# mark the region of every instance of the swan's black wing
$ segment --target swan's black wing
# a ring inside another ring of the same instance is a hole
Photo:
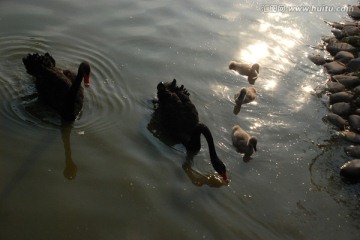
[[[57,67],[54,59],[51,55],[47,53],[43,55],[37,53],[33,54],[29,54],[23,58],[23,62],[28,73],[34,77],[36,81],[36,87],[39,93],[39,97],[47,104],[59,112],[62,112],[64,103],[67,97],[68,91],[72,84],[74,78],[74,74],[69,71],[61,69]],[[81,110],[82,106],[83,94],[83,87],[79,91],[78,96],[76,100],[74,108],[77,113]]]
[[[158,89],[158,106],[159,116],[161,123],[168,132],[170,134],[185,141],[189,139],[192,132],[194,128],[199,122],[198,113],[194,105],[190,100],[188,91],[182,86],[180,88],[173,84],[164,84],[164,87]]]

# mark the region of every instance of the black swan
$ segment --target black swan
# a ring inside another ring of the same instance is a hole
[[[188,153],[197,153],[201,147],[201,142],[200,135],[203,134],[208,142],[211,163],[214,169],[218,172],[225,182],[228,182],[225,164],[221,161],[217,155],[212,135],[208,127],[204,123],[199,123],[199,119],[197,109],[191,101],[187,89],[182,85],[178,87],[175,79],[171,82],[160,82],[157,87],[157,95],[158,99],[155,110],[159,121],[159,123],[166,133],[178,142],[182,143],[185,147]]]
[[[41,55],[37,53],[34,54],[29,54],[23,58],[23,62],[28,73],[36,78],[36,87],[38,91],[39,98],[59,113],[63,120],[68,121],[74,121],[81,110],[83,105],[84,91],[83,87],[81,85],[83,78],[85,86],[90,86],[90,65],[86,62],[81,63],[78,69],[78,73],[76,74],[68,70],[64,70],[56,66],[54,58],[48,53]]]

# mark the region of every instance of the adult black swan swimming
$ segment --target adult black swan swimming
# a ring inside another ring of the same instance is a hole
[[[157,87],[157,95],[158,99],[155,110],[157,114],[158,120],[161,126],[168,135],[185,146],[187,151],[191,153],[197,153],[201,147],[200,135],[203,134],[207,141],[209,148],[211,163],[213,167],[227,183],[228,179],[226,173],[226,168],[224,164],[217,155],[212,135],[208,127],[204,123],[199,123],[199,119],[197,109],[191,101],[187,89],[182,85],[178,87],[175,79],[171,82],[160,82]]]
[[[41,55],[36,53],[34,54],[29,54],[23,58],[23,62],[28,73],[36,79],[36,86],[40,100],[47,104],[60,114],[61,118],[66,121],[74,121],[81,110],[83,105],[84,94],[84,90],[81,84],[83,78],[85,86],[90,86],[90,65],[86,62],[82,62],[79,66],[77,74],[69,70],[64,70],[57,67],[54,58],[48,53]]]

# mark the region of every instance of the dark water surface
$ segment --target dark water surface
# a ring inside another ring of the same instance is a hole
[[[309,94],[309,90],[323,82],[326,77],[321,68],[312,65],[306,55],[317,51],[308,47],[317,44],[321,36],[330,34],[330,29],[323,20],[347,20],[345,13],[337,12],[265,13],[261,11],[262,4],[280,2],[224,1],[76,1],[60,0],[12,1],[0,0],[0,239],[278,239],[360,239],[359,200],[359,185],[347,185],[339,179],[338,168],[349,159],[343,152],[343,142],[333,137],[336,133],[321,120],[327,110],[323,100]],[[186,156],[184,146],[178,145],[171,147],[157,138],[148,130],[157,83],[161,81],[169,81],[175,78],[187,87],[199,112],[200,118],[212,131],[218,153],[227,166],[231,180],[229,186],[220,186],[209,161],[208,148],[203,138],[202,148],[190,170],[183,166]],[[85,91],[84,110],[72,126],[61,126],[58,117],[37,101],[33,80],[25,71],[21,59],[29,52],[51,52],[59,66],[76,69],[81,60],[88,60],[92,66],[91,87]],[[255,83],[259,96],[255,103],[244,106],[239,116],[233,114],[233,94],[242,87],[248,86],[246,79],[227,69],[230,60],[257,62],[261,65],[259,80]],[[252,135],[258,137],[258,150],[250,162],[245,163],[231,145],[231,127],[238,123]],[[341,6],[355,1],[322,1],[306,2],[288,0],[281,3]]]

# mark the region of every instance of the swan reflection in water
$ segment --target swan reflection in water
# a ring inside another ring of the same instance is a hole
[[[189,155],[183,164],[182,167],[185,172],[194,185],[199,186],[207,185],[210,187],[217,187],[217,188],[225,185],[229,185],[219,176],[214,174],[204,174],[192,168],[191,163],[192,165],[192,159],[189,159]]]
[[[68,179],[68,180],[72,180],[76,178],[77,172],[77,166],[74,162],[71,155],[71,150],[70,137],[73,126],[73,122],[71,122],[63,121],[61,127],[61,134],[64,147],[65,155],[65,168],[63,172],[64,177]]]
[[[23,104],[25,105],[24,110],[33,117],[37,124],[45,124],[43,123],[59,126],[60,130],[64,149],[65,155],[65,167],[63,173],[64,177],[69,180],[75,179],[77,174],[77,166],[72,159],[71,150],[70,138],[73,127],[73,121],[68,121],[62,120],[60,126],[59,125],[59,120],[60,118],[57,113],[50,108],[39,101],[37,94],[33,94],[22,98]]]

